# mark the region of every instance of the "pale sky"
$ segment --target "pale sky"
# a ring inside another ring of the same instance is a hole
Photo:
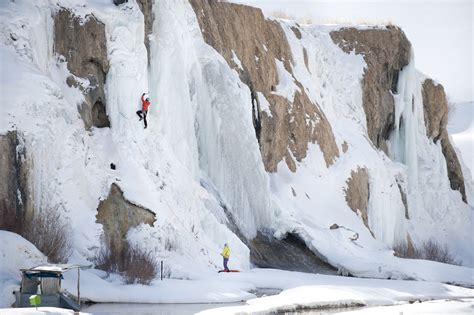
[[[425,1],[421,0],[403,1],[375,0],[369,1],[347,0],[231,0],[262,8],[266,15],[276,11],[283,11],[297,18],[311,18],[314,23],[362,23],[366,21],[373,23],[384,23],[389,21],[402,27],[414,47],[415,57],[415,65],[419,70],[443,84],[451,101],[455,102],[474,101],[474,84],[473,80],[474,66],[473,62],[474,50],[474,7],[473,0],[437,0]]]

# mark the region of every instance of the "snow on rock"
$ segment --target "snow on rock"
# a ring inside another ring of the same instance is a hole
[[[13,291],[19,288],[21,280],[21,274],[20,269],[25,268],[31,268],[46,262],[46,257],[31,243],[17,234],[10,232],[0,230],[0,285],[1,289],[0,296],[0,307],[10,307],[15,301]],[[2,314],[2,310],[0,308],[0,314]]]
[[[295,96],[296,91],[299,91],[299,87],[295,84],[294,79],[290,73],[286,70],[283,62],[279,60],[275,59],[275,61],[278,77],[278,85],[273,89],[275,89],[273,93],[284,97],[291,103],[293,103]]]
[[[261,92],[257,92],[258,97],[260,106],[260,111],[265,112],[269,117],[273,117],[273,116],[270,109],[270,105],[268,101],[265,96]]]
[[[232,59],[237,66],[242,70],[243,70],[242,64],[238,57],[235,53],[236,52],[232,50]]]

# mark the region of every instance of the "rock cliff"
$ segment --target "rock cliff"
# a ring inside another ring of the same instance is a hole
[[[308,143],[318,143],[322,151],[327,166],[333,164],[339,153],[331,127],[324,114],[318,105],[311,102],[305,91],[304,86],[294,78],[292,64],[291,50],[283,30],[278,22],[266,19],[260,9],[247,6],[216,1],[190,1],[198,19],[204,40],[223,56],[231,68],[237,71],[241,79],[250,89],[252,98],[247,105],[252,106],[254,125],[262,156],[265,167],[268,172],[275,172],[280,161],[284,160],[292,171],[296,170],[296,161],[301,161],[307,154]],[[281,79],[279,73],[283,71],[288,72],[297,89],[292,100],[280,95],[276,91]],[[263,109],[268,102],[269,111]]]
[[[54,17],[54,52],[64,57],[67,62],[67,67],[73,76],[67,77],[67,85],[77,87],[83,92],[86,101],[78,107],[80,113],[87,130],[93,126],[101,128],[111,126],[106,111],[106,102],[104,86],[109,66],[107,58],[107,54],[105,30],[105,25],[99,21],[92,15],[88,15],[84,18],[78,16],[66,9],[61,9]],[[82,84],[80,79],[85,79],[90,82],[86,85]]]
[[[464,180],[459,160],[453,147],[450,141],[447,129],[448,115],[448,107],[447,98],[443,86],[430,79],[426,79],[423,83],[422,87],[422,91],[424,115],[427,136],[435,142],[441,141],[442,151],[445,157],[448,171],[448,175],[452,189],[460,191],[463,201],[467,203]]]
[[[31,163],[26,154],[26,149],[22,141],[21,135],[16,131],[11,131],[4,135],[0,135],[0,176],[2,179],[0,185],[0,228],[22,234],[24,225],[26,219],[33,214],[33,207],[32,188],[30,184],[30,171],[32,170]]]
[[[345,190],[345,195],[346,201],[351,210],[360,216],[365,226],[370,230],[368,222],[368,206],[370,194],[369,180],[369,176],[367,168],[358,168],[357,170],[351,172],[351,177],[347,181],[347,187]]]
[[[332,39],[347,53],[353,51],[364,56],[367,66],[365,70],[362,84],[363,94],[363,105],[366,116],[367,127],[369,137],[376,147],[388,153],[386,141],[394,125],[394,99],[392,94],[397,94],[398,73],[410,62],[411,45],[404,33],[400,28],[393,26],[387,26],[386,29],[367,29],[345,28],[331,32]],[[441,139],[442,150],[446,160],[451,188],[460,191],[464,202],[466,202],[466,197],[463,177],[460,164],[456,154],[449,140],[449,136],[446,128],[448,117],[448,109],[446,96],[442,85],[436,84],[430,79],[423,81],[422,91],[424,114],[427,136],[436,142]]]
[[[143,223],[152,226],[155,221],[155,213],[140,206],[136,205],[125,199],[122,191],[118,185],[114,183],[111,186],[108,197],[100,202],[97,211],[96,222],[102,224],[104,233],[104,238],[105,244],[112,254],[121,258],[128,244],[126,238],[129,229]]]
[[[339,45],[341,49],[348,53],[352,51],[362,55],[367,65],[365,70],[362,84],[363,94],[363,105],[366,116],[367,130],[370,139],[377,148],[381,149],[387,153],[387,148],[386,141],[394,124],[394,100],[392,95],[397,93],[398,74],[400,70],[410,62],[411,45],[404,33],[400,28],[393,26],[387,26],[385,30],[377,28],[371,29],[344,28],[330,33],[334,42]]]

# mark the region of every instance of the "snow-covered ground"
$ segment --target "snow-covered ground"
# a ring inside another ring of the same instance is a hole
[[[46,262],[46,257],[32,244],[17,234],[0,230],[0,307],[6,307],[11,306],[14,302],[16,297],[11,293],[19,288],[21,277],[20,269],[25,268],[30,268]]]

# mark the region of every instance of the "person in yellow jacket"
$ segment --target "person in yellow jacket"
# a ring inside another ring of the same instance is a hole
[[[227,264],[230,256],[230,249],[227,243],[225,243],[224,246],[223,250],[221,254],[222,257],[223,255],[223,261],[224,269],[226,272],[230,272],[229,271]]]

